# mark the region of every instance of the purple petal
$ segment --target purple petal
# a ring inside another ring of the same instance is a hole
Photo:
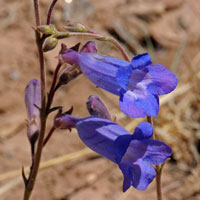
[[[164,66],[162,65],[151,65],[144,69],[145,74],[146,72],[147,74],[146,79],[147,77],[150,81],[151,80],[147,87],[147,88],[152,94],[161,95],[169,93],[175,89],[178,81],[176,76]]]
[[[141,140],[146,139],[148,139],[152,137],[153,132],[153,128],[151,124],[147,122],[141,122],[136,128],[133,135],[133,139]]]
[[[172,149],[166,144],[158,140],[154,140],[150,139],[151,140],[145,140],[144,143],[146,145],[146,149],[145,153],[142,160],[150,162],[153,164],[157,165],[163,162],[172,155]]]
[[[152,182],[156,175],[156,170],[147,162],[142,161],[140,160],[132,166],[131,170],[133,179],[133,184],[132,184],[136,189],[141,190],[146,190],[149,184]]]
[[[119,85],[125,90],[129,90],[140,89],[145,90],[147,89],[147,85],[151,83],[152,81],[149,77],[149,75],[144,71],[136,69],[132,69],[132,67],[130,64],[129,66],[122,68],[119,69],[116,75],[116,79]]]
[[[156,171],[152,166],[152,165],[147,162],[141,161],[143,160],[139,160],[135,163],[128,163],[124,162],[119,164],[119,166],[124,176],[123,188],[123,192],[124,192],[131,186],[132,186],[139,190],[146,190],[149,184],[152,182],[156,175]]]
[[[142,118],[146,116],[157,116],[159,109],[159,100],[157,96],[155,95],[153,95],[147,91],[140,89],[136,89],[132,91],[129,90],[123,94],[121,94],[119,102],[121,110],[127,115],[130,117],[137,118]]]
[[[172,151],[170,147],[166,144],[158,140],[149,139],[141,140],[135,140],[135,139],[130,142],[126,152],[125,153],[121,161],[122,163],[126,161],[126,162],[133,163],[137,162],[141,159],[146,162],[149,162],[149,164],[153,164],[157,165],[163,162],[172,155]]]
[[[132,135],[130,133],[120,126],[108,120],[101,118],[93,117],[89,117],[87,118],[83,118],[78,121],[76,125],[76,127],[78,131],[79,136],[84,143],[90,148],[96,152],[116,163],[120,160],[121,160],[121,152],[126,151],[122,149],[118,151],[115,149],[117,148],[115,143],[117,139],[119,139],[119,137],[129,137],[129,142],[130,140]],[[121,139],[119,140],[124,141],[128,143],[127,139]]]
[[[131,62],[133,68],[136,69],[142,69],[151,64],[152,64],[152,60],[149,54],[147,53],[143,53],[145,54],[138,54],[137,56],[133,57],[132,61]]]
[[[144,159],[147,149],[147,147],[144,141],[136,140],[132,140],[130,143],[128,148],[121,160],[119,166],[122,171],[124,175],[124,183],[123,190],[126,191],[130,185],[132,185],[137,189],[141,190],[145,190],[152,181],[156,174],[155,170],[152,166],[152,161],[151,163],[148,159],[146,160]]]
[[[119,66],[117,67],[111,63],[106,60],[111,60],[111,58],[100,56],[98,54],[94,54],[86,53],[84,54],[80,54],[78,58],[79,60],[79,64],[83,72],[87,77],[90,81],[91,81],[96,85],[116,95],[119,95],[120,87],[117,82],[115,77]]]
[[[133,178],[131,170],[129,166],[129,165],[121,163],[120,165],[119,163],[119,168],[120,168],[122,172],[124,177],[123,186],[123,192],[125,192],[128,188],[129,190],[129,188],[133,183]]]
[[[129,80],[131,76],[132,72],[132,67],[131,65],[127,65],[129,66],[119,68],[116,75],[116,79],[121,88],[124,88],[122,89],[127,90],[128,84],[129,84]]]

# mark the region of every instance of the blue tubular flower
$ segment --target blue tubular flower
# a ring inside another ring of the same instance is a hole
[[[161,95],[169,93],[175,89],[177,84],[177,79],[175,75],[171,72],[163,65],[152,65],[151,57],[147,53],[138,55],[132,59],[131,63],[126,61],[115,58],[103,56],[97,54],[91,53],[81,53],[75,52],[71,50],[66,50],[62,55],[63,60],[71,64],[76,64],[80,65],[81,69],[86,76],[95,84],[100,87],[116,95],[120,96],[120,107],[123,112],[130,117],[139,118],[147,116],[157,116],[159,109],[159,102],[158,95]]]
[[[55,128],[76,128],[81,139],[88,147],[117,164],[121,170],[124,176],[123,191],[125,191],[131,186],[132,186],[139,190],[145,190],[148,186],[153,180],[156,175],[156,171],[152,165],[154,164],[157,165],[161,163],[171,156],[172,152],[171,148],[163,142],[156,140],[151,139],[153,133],[153,129],[150,123],[144,122],[140,123],[136,128],[133,135],[120,126],[116,124],[109,120],[101,118],[96,117],[76,118],[69,115],[64,115],[55,119]]]

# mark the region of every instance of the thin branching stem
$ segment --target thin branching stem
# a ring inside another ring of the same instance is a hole
[[[43,148],[49,140],[56,128],[53,126],[50,130],[45,139],[44,138]]]
[[[55,88],[58,75],[58,73],[62,65],[60,62],[59,62],[55,70],[52,83],[48,96],[48,100],[46,110],[46,112],[47,114],[51,106],[55,92]]]
[[[39,26],[40,26],[41,22],[40,18],[39,5],[39,0],[33,0],[34,6],[35,17],[36,21],[36,25]]]
[[[103,41],[108,41],[115,45],[121,52],[126,61],[130,62],[130,60],[127,54],[124,49],[120,44],[118,41],[111,37],[106,37],[99,34],[86,32],[60,32],[56,34],[55,33],[55,37],[57,37],[59,39],[68,37],[73,36],[81,36],[92,37],[98,40]]]
[[[28,200],[30,198],[35,182],[38,171],[42,153],[44,137],[45,136],[46,122],[46,72],[44,62],[44,57],[42,49],[42,45],[41,42],[39,42],[37,43],[39,56],[40,62],[40,67],[41,91],[41,105],[40,115],[41,127],[39,135],[36,153],[34,157],[34,162],[31,168],[31,169],[26,187],[25,188],[24,196],[24,200]]]
[[[47,19],[46,24],[49,25],[50,24],[52,12],[55,6],[55,4],[56,4],[58,0],[53,0],[49,7],[47,15]]]
[[[162,189],[161,180],[161,176],[162,170],[161,170],[159,165],[156,165],[156,170],[157,174],[156,179],[156,186],[157,196],[157,200],[162,200]]]
[[[40,71],[41,91],[41,101],[40,118],[41,126],[38,141],[36,153],[34,157],[34,161],[31,167],[31,169],[27,182],[26,186],[25,184],[24,200],[29,200],[30,197],[33,189],[38,171],[42,153],[44,137],[45,136],[46,122],[46,70],[44,62],[44,56],[42,48],[43,42],[38,32],[36,32],[36,40],[38,51],[40,66]],[[39,26],[40,24],[40,17],[39,6],[39,2],[38,0],[34,0],[34,9],[35,13],[36,25]]]
[[[162,190],[161,179],[161,175],[162,171],[159,165],[156,165],[156,173],[157,171],[156,180],[156,188],[157,196],[157,200],[162,200]],[[147,120],[153,127],[153,117],[147,116]],[[155,134],[154,132],[153,137],[153,139],[156,139]]]

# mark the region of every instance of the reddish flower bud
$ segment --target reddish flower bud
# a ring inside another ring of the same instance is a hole
[[[98,96],[94,95],[91,96],[90,95],[86,103],[86,104],[88,111],[90,114],[90,115],[103,118],[110,120],[111,120],[111,117],[109,112],[107,108],[103,102],[102,102]]]
[[[67,67],[62,73],[59,78],[59,85],[64,85],[68,83],[70,81],[74,79],[82,73],[80,69],[81,68],[76,68],[72,66],[73,67]]]
[[[82,48],[80,51],[82,53],[97,53],[97,48],[96,43],[92,41],[88,41]]]
[[[28,115],[27,126],[28,127],[27,134],[28,138],[32,145],[33,142],[34,144],[37,139],[40,129],[40,112],[38,108],[36,108],[41,106],[41,87],[40,82],[36,79],[32,79],[27,85],[25,89],[25,102],[27,110]]]

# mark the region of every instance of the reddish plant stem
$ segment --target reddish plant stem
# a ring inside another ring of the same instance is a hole
[[[42,50],[42,45],[41,43],[37,43],[39,55],[40,63],[40,67],[41,91],[41,106],[40,115],[41,127],[39,135],[36,153],[34,157],[34,161],[32,167],[31,166],[31,171],[29,175],[28,182],[27,182],[24,194],[24,200],[28,200],[30,198],[35,182],[38,171],[42,153],[44,136],[45,136],[46,122],[46,80],[46,72],[44,64],[44,58]]]
[[[48,134],[44,140],[43,144],[43,148],[49,140],[56,128],[53,126],[50,130]]]
[[[58,75],[58,73],[62,65],[60,62],[59,62],[55,70],[52,83],[48,96],[48,100],[46,110],[46,112],[47,114],[51,106],[55,92],[55,88]]]
[[[40,19],[39,5],[39,1],[37,0],[33,0],[34,5],[35,17],[36,21],[36,25],[39,26],[41,24]]]
[[[56,4],[58,0],[53,0],[49,7],[47,15],[47,19],[46,24],[49,25],[50,24],[52,12],[55,6],[55,4]]]
[[[118,41],[111,37],[105,37],[99,34],[93,33],[75,32],[61,32],[57,34],[54,35],[59,39],[60,39],[72,36],[85,36],[92,37],[99,40],[104,41],[108,41],[114,44],[121,52],[126,61],[130,62],[130,60],[127,54],[123,48]]]
[[[43,39],[42,41],[40,35],[37,31],[36,34],[36,41],[38,50],[40,66],[40,71],[41,91],[41,102],[40,117],[40,121],[41,125],[38,141],[36,153],[34,156],[34,161],[32,164],[31,169],[28,180],[27,181],[25,185],[24,198],[22,199],[26,200],[29,200],[30,197],[33,189],[38,171],[42,153],[44,136],[45,136],[46,122],[46,70],[44,62],[44,57],[42,49],[43,41]],[[33,0],[34,4],[35,17],[36,21],[36,25],[39,26],[40,24],[40,18],[39,5],[39,1],[37,0]]]
[[[159,165],[156,165],[156,173],[157,171],[156,180],[156,188],[157,196],[157,200],[162,200],[162,192],[161,177],[161,169]],[[147,120],[153,127],[153,117],[147,116]],[[152,139],[156,139],[155,132],[152,137],[154,138]]]
[[[157,176],[156,177],[156,184],[157,198],[158,200],[162,200],[162,191],[161,176],[161,170],[159,165],[156,165]]]

